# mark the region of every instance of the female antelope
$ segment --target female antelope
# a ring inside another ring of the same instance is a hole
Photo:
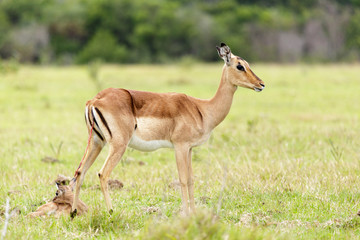
[[[107,183],[110,174],[120,160],[128,146],[141,151],[153,151],[159,148],[174,148],[182,195],[182,206],[185,214],[195,210],[193,175],[191,161],[192,148],[205,142],[209,137],[213,129],[224,120],[230,109],[234,94],[238,86],[252,89],[259,92],[265,87],[264,82],[253,73],[245,60],[232,54],[230,48],[223,42],[220,47],[216,47],[219,55],[225,62],[219,87],[214,97],[207,100],[200,99],[177,93],[158,93],[121,89],[106,89],[100,92],[91,100],[87,102],[85,110],[85,117],[90,136],[89,147],[83,162],[76,172],[72,183],[76,184],[74,201],[72,207],[72,216],[76,215],[80,189],[86,173],[89,168],[93,163],[105,144],[109,143],[109,153],[105,162],[98,175],[100,179],[100,186],[105,199],[107,209],[112,213],[112,206]]]

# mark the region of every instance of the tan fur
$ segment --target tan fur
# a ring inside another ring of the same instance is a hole
[[[56,195],[51,202],[49,202],[39,207],[36,211],[29,214],[27,215],[30,217],[37,217],[53,215],[56,217],[59,217],[64,214],[65,215],[70,215],[71,210],[74,196],[73,194],[70,186],[59,185],[57,192],[56,190]],[[77,213],[80,215],[86,212],[87,212],[88,208],[85,204],[85,203],[80,200],[79,200],[77,208]]]
[[[71,178],[67,176],[65,176],[61,174],[60,173],[57,177],[57,178],[54,182],[55,184],[64,185],[69,185],[70,182],[72,178]]]
[[[212,131],[226,116],[230,109],[234,94],[238,86],[249,88],[259,91],[263,89],[264,83],[252,72],[248,63],[244,60],[232,54],[230,50],[224,43],[221,47],[217,47],[220,57],[224,59],[225,63],[219,88],[213,98],[206,100],[200,99],[177,93],[158,93],[109,88],[100,92],[86,104],[87,111],[86,120],[88,128],[90,132],[92,122],[96,122],[88,151],[83,164],[77,172],[74,203],[72,210],[77,209],[80,188],[87,170],[95,160],[105,143],[109,143],[109,154],[102,168],[99,173],[101,189],[103,193],[108,210],[112,210],[111,202],[108,191],[107,181],[111,172],[120,160],[134,134],[146,142],[162,140],[171,143],[174,147],[182,194],[183,211],[189,213],[189,204],[191,212],[195,210],[193,180],[193,176],[191,164],[191,156],[192,148],[205,142],[209,137]],[[237,69],[238,63],[245,67],[245,72]]]

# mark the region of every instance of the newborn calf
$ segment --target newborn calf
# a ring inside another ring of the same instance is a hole
[[[59,217],[63,214],[68,215],[70,215],[71,210],[74,196],[71,187],[67,185],[61,185],[57,182],[56,184],[57,188],[56,195],[51,202],[49,202],[39,207],[36,211],[29,214],[28,216],[32,217],[45,216],[54,215],[55,217]],[[87,212],[88,208],[85,203],[80,200],[79,199],[77,210],[77,214],[80,215],[86,212]]]

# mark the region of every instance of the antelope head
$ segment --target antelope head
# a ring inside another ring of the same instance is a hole
[[[56,184],[57,190],[55,196],[52,201],[56,203],[66,203],[71,205],[73,200],[73,194],[70,186],[66,185],[61,185],[61,184],[57,182]]]
[[[264,82],[251,71],[249,64],[245,60],[240,57],[236,56],[232,54],[230,49],[225,43],[221,43],[220,47],[216,47],[219,55],[225,62],[224,70],[228,80],[232,85],[239,86],[255,90],[257,93],[263,90],[265,86]]]

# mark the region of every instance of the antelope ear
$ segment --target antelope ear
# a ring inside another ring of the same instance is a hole
[[[220,47],[216,46],[216,48],[220,57],[222,58],[227,65],[230,65],[231,54],[231,50],[230,49],[225,43],[221,43],[221,46]]]
[[[56,183],[57,190],[59,190],[59,186],[60,184],[61,183],[57,182]]]
[[[74,190],[75,185],[76,187],[76,178],[73,178],[69,183],[70,188],[73,193]]]

